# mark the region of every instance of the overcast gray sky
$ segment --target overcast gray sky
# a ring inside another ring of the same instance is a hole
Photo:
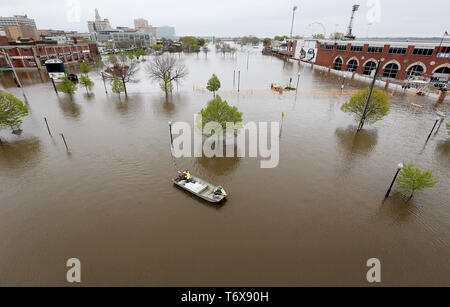
[[[345,32],[349,21],[352,4],[360,4],[360,8],[356,15],[354,26],[354,34],[359,37],[374,36],[442,36],[446,29],[450,32],[449,16],[450,0],[312,0],[308,1],[284,0],[166,0],[159,1],[145,0],[42,0],[36,1],[26,0],[2,0],[0,12],[1,16],[10,16],[14,14],[27,14],[31,18],[35,19],[38,29],[52,29],[75,30],[87,33],[87,20],[94,20],[94,9],[97,7],[102,18],[109,18],[112,26],[133,26],[133,19],[139,17],[147,19],[153,25],[168,25],[175,26],[177,35],[205,35],[226,36],[255,35],[261,37],[272,37],[279,34],[289,34],[290,30],[293,5],[299,6],[295,18],[293,35],[301,35],[306,31],[318,32],[320,26],[316,24],[308,28],[309,24],[316,22],[324,24],[328,36],[336,28],[341,32]],[[69,20],[67,16],[68,9],[78,2],[80,6],[79,22]],[[368,31],[368,21],[373,22]]]

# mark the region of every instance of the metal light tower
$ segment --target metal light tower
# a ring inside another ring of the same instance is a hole
[[[294,6],[293,9],[292,21],[291,25],[290,38],[291,40],[292,38],[293,28],[295,13],[296,9],[297,11],[297,6]]]
[[[355,12],[359,10],[360,5],[353,5],[352,10],[352,14],[350,20],[349,26],[348,27],[348,31],[345,37],[343,37],[349,40],[354,40],[355,38],[356,37],[352,34],[352,30],[354,17]]]

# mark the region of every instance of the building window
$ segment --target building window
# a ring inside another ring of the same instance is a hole
[[[399,66],[395,63],[389,63],[384,70],[383,75],[383,77],[390,78],[396,78],[397,74],[399,70]]]
[[[327,43],[326,48],[328,50],[333,50],[334,49],[334,45],[328,45]]]
[[[410,78],[414,76],[421,76],[424,72],[424,68],[420,65],[415,65],[411,67],[407,70],[407,78]]]
[[[362,52],[363,50],[363,46],[351,46],[350,51],[353,52]]]
[[[407,48],[401,48],[391,47],[390,49],[389,47],[389,52],[387,53],[392,54],[398,54],[405,55],[407,51]]]
[[[383,51],[383,47],[370,47],[369,45],[368,49],[368,53],[382,53]]]
[[[347,71],[354,72],[356,71],[358,67],[358,63],[356,59],[353,59],[349,61],[347,67]]]
[[[367,62],[364,66],[363,76],[364,75],[371,75],[371,72],[376,69],[377,63],[373,61],[371,61]]]
[[[412,54],[418,56],[432,56],[434,49],[417,48],[415,48]]]
[[[337,70],[341,70],[342,66],[342,59],[338,57],[339,58],[336,58],[334,62],[334,66],[333,69]]]
[[[450,74],[450,68],[446,67],[442,67],[438,69],[433,73],[438,74]]]
[[[441,46],[441,51],[439,52],[444,53],[450,53],[450,47],[444,47],[446,46],[442,47]]]
[[[347,45],[337,45],[337,50],[342,51],[346,51],[347,47]]]

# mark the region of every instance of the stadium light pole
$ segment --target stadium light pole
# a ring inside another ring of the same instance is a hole
[[[292,38],[293,28],[295,13],[296,9],[297,11],[297,6],[294,6],[293,9],[292,21],[291,25],[290,38],[291,40]]]

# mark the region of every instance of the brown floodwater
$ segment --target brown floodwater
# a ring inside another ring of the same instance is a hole
[[[434,99],[397,92],[391,100],[391,112],[385,119],[373,125],[366,125],[359,135],[355,136],[356,122],[340,110],[340,106],[356,90],[367,85],[348,80],[344,92],[339,91],[341,82],[336,76],[260,54],[259,50],[251,49],[247,71],[247,51],[239,51],[235,57],[215,53],[180,56],[191,72],[167,103],[158,85],[147,79],[142,62],[137,83],[128,85],[129,97],[120,99],[109,88],[106,96],[101,78],[93,70],[90,74],[96,84],[90,97],[80,88],[72,99],[62,94],[56,95],[47,77],[36,72],[20,72],[28,99],[30,114],[24,119],[21,136],[2,129],[0,152],[0,285],[66,285],[66,260],[73,257],[81,259],[82,285],[259,286],[366,285],[366,261],[370,258],[380,258],[382,285],[450,285],[450,140],[443,125],[424,147],[426,138],[434,123],[436,109],[450,114],[448,101],[438,106]],[[222,87],[218,93],[243,113],[244,121],[280,121],[282,112],[286,113],[280,143],[280,164],[274,169],[260,169],[260,158],[171,158],[167,121],[193,121],[193,115],[205,107],[212,95],[203,88],[213,72],[221,79]],[[438,184],[407,202],[394,188],[390,198],[383,202],[384,195],[400,161],[413,162],[420,167],[434,169]],[[215,207],[175,187],[169,180],[176,175],[176,167],[190,170],[194,174],[224,186],[230,195],[224,204]],[[294,93],[277,94],[270,91],[270,82],[287,85],[291,76],[295,87],[299,69],[302,73],[297,100]],[[14,87],[9,74],[3,73],[0,77],[1,87],[21,97],[20,90]],[[233,89],[233,70],[241,70],[240,93]],[[60,135],[63,131],[71,152],[67,153]],[[53,136],[49,137],[43,117],[48,119]],[[424,107],[418,110],[410,107],[411,101]]]

